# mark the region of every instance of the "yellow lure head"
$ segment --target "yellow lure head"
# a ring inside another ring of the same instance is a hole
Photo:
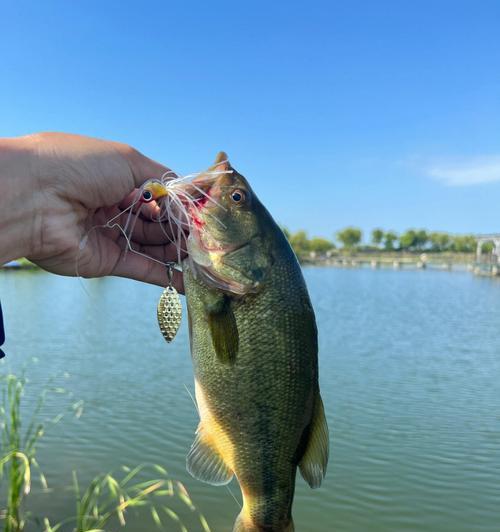
[[[164,184],[159,181],[154,180],[146,183],[142,189],[141,198],[141,202],[145,203],[149,203],[155,200],[157,200],[168,195],[168,190]]]

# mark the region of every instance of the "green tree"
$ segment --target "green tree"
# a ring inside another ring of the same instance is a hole
[[[486,242],[482,244],[481,248],[481,252],[485,254],[490,254],[492,253],[494,249],[494,245],[493,242]]]
[[[399,239],[400,245],[401,250],[421,250],[425,249],[429,239],[428,235],[426,230],[422,229],[418,230],[410,229],[405,232]]]
[[[342,243],[344,248],[351,249],[357,246],[360,242],[362,238],[362,232],[359,228],[351,227],[347,227],[342,230],[338,231],[336,236],[338,240]]]
[[[372,242],[377,246],[379,246],[382,242],[384,238],[384,232],[381,228],[377,228],[372,231]]]
[[[394,250],[394,243],[398,240],[398,236],[395,232],[391,231],[388,231],[384,233],[383,242],[384,240],[384,248],[388,251]]]
[[[467,253],[476,252],[477,242],[474,236],[470,235],[460,235],[452,237],[451,249],[456,252]]]
[[[441,232],[433,232],[429,234],[429,241],[431,245],[431,249],[434,251],[439,252],[445,251],[449,249],[452,243],[452,241],[449,234]]]
[[[424,250],[428,242],[429,238],[426,230],[422,229],[421,229],[415,232],[415,241],[414,248],[418,250]]]
[[[332,242],[324,238],[319,237],[315,237],[309,240],[309,250],[319,254],[324,254],[332,249],[336,246]]]
[[[417,239],[417,235],[415,231],[416,230],[411,229],[409,230],[408,230],[400,236],[399,241],[400,245],[400,249],[405,250],[409,250],[416,246]]]
[[[290,234],[289,241],[296,255],[300,257],[308,253],[310,250],[309,240],[305,231],[302,230],[295,233]]]

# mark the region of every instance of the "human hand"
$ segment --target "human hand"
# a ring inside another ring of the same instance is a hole
[[[17,184],[26,192],[27,215],[32,217],[24,222],[29,228],[29,235],[23,239],[29,243],[25,256],[49,272],[65,275],[80,275],[84,277],[120,276],[165,286],[167,282],[167,272],[165,266],[134,253],[126,253],[127,241],[118,229],[97,228],[89,232],[92,227],[103,225],[130,203],[131,194],[148,179],[161,177],[169,169],[145,157],[128,145],[76,135],[57,133],[43,133],[15,139],[25,144],[18,150],[24,160],[16,165],[10,165],[11,175],[13,166],[18,169]],[[176,252],[158,223],[139,217],[131,239],[140,252],[164,262],[177,260]],[[174,283],[178,289],[182,289],[182,275],[175,271]]]

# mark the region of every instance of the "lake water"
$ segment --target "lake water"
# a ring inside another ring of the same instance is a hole
[[[413,531],[459,532],[500,531],[500,281],[450,272],[307,268],[305,274],[317,316],[320,338],[320,382],[331,433],[331,459],[324,487],[311,491],[299,477],[293,511],[297,532],[390,532]],[[47,494],[35,487],[28,506],[37,515],[48,515],[54,522],[73,514],[74,499],[70,490],[72,470],[77,470],[82,484],[101,472],[146,461],[163,464],[173,477],[183,482],[214,532],[229,532],[240,508],[227,488],[204,485],[187,475],[184,465],[198,419],[187,389],[194,390],[185,319],[175,343],[167,346],[156,325],[156,303],[162,289],[117,278],[87,281],[54,276],[41,272],[0,272],[0,290],[6,322],[6,361],[0,365],[0,372],[19,371],[26,364],[30,382],[26,398],[27,406],[49,377],[68,373],[62,384],[86,404],[81,419],[67,418],[48,430],[40,445],[39,462],[53,491]],[[126,529],[135,532],[155,529],[149,516],[132,517]],[[180,504],[176,509],[191,531],[201,530],[188,509]],[[48,402],[46,413],[52,415],[60,409],[62,400]],[[239,499],[238,487],[232,483],[230,490]],[[165,530],[180,530],[172,522]],[[27,362],[35,355],[39,363]]]

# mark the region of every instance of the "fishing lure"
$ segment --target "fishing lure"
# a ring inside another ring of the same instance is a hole
[[[181,322],[182,314],[182,309],[179,294],[172,284],[173,275],[173,271],[175,263],[167,263],[168,286],[164,290],[157,305],[157,317],[160,330],[166,341],[169,343],[175,338]]]
[[[182,244],[187,242],[189,231],[193,222],[193,215],[200,200],[215,202],[201,187],[191,181],[196,174],[186,176],[167,180],[150,180],[143,186],[139,202],[143,204],[155,201],[160,208],[160,212],[157,220],[160,224],[165,223],[169,224],[170,234],[164,230],[166,236],[176,246],[179,264],[181,252],[186,251]],[[179,295],[172,283],[175,262],[166,262],[168,283],[161,296],[157,308],[157,318],[160,330],[165,340],[169,343],[174,339],[178,331],[182,318],[182,307]],[[213,179],[221,173],[216,171],[207,174],[206,179]]]
[[[137,192],[135,198],[129,206],[108,220],[105,224],[92,227],[80,241],[80,250],[84,249],[91,231],[98,229],[118,229],[126,241],[126,251],[140,255],[148,259],[166,266],[167,270],[168,282],[157,305],[157,317],[160,330],[166,341],[171,342],[177,334],[182,318],[182,307],[179,295],[172,282],[174,266],[181,264],[183,255],[187,253],[187,243],[191,228],[196,220],[195,214],[202,203],[211,202],[223,209],[225,208],[206,193],[202,184],[217,178],[221,173],[231,173],[233,170],[221,170],[215,167],[203,173],[201,181],[199,172],[179,177],[172,171],[167,172],[158,179],[154,178],[145,182]],[[158,223],[165,236],[166,241],[171,243],[175,247],[177,261],[165,262],[142,252],[134,248],[132,238],[135,226],[143,208],[154,201],[158,209],[152,220]],[[217,218],[207,213],[216,222],[225,227]],[[76,271],[78,276],[78,259],[77,257]]]

